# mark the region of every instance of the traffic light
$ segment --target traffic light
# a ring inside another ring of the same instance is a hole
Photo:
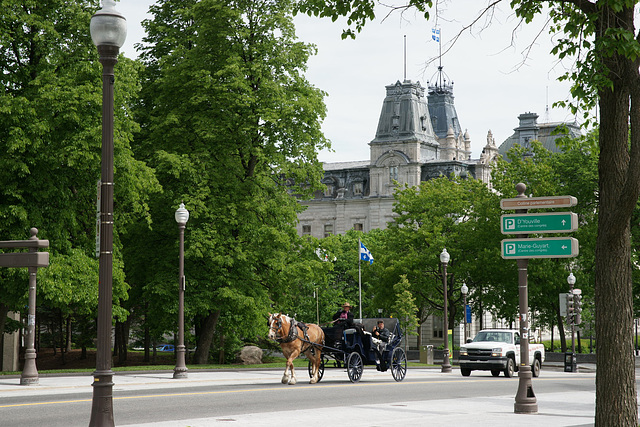
[[[581,300],[582,298],[580,289],[574,289],[573,293],[574,307],[574,324],[579,325],[581,322],[581,318],[582,304]]]
[[[570,291],[566,296],[566,309],[567,323],[569,324],[573,324],[575,312],[574,301],[574,296]]]

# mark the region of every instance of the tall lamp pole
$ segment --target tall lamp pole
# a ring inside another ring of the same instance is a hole
[[[184,298],[185,286],[184,263],[184,233],[187,222],[189,218],[189,212],[185,207],[184,203],[181,203],[179,208],[175,213],[175,219],[178,224],[179,232],[179,302],[178,343],[176,351],[176,364],[174,371],[173,378],[187,378],[187,369],[185,362],[184,327]]]
[[[452,368],[450,362],[448,340],[448,306],[447,267],[450,257],[450,256],[445,247],[440,255],[440,259],[443,269],[443,288],[444,292],[443,294],[444,300],[443,304],[444,308],[444,318],[443,322],[444,330],[444,350],[443,361],[441,367],[441,372],[446,373],[452,372]]]
[[[111,363],[112,300],[113,230],[113,207],[114,117],[114,68],[120,48],[124,43],[127,34],[126,19],[115,9],[115,0],[103,0],[103,7],[91,17],[90,30],[92,39],[97,48],[103,69],[102,79],[103,83],[102,112],[101,195],[99,273],[99,284],[96,368],[93,385],[93,396],[90,426],[114,426],[112,394],[113,389]]]
[[[467,336],[467,308],[466,299],[468,292],[468,288],[464,282],[461,288],[461,292],[463,296],[463,306],[464,328],[464,334],[463,343],[466,342]]]
[[[574,322],[575,316],[574,319],[571,319],[571,330],[572,352],[573,357],[575,357],[575,320]],[[576,279],[572,272],[571,272],[569,276],[567,278],[567,282],[570,286],[570,293],[572,298],[573,298],[574,286],[576,282]],[[567,313],[568,317],[571,314]],[[575,311],[575,306],[574,309]]]

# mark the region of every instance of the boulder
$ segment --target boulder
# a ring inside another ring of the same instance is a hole
[[[239,356],[242,363],[246,365],[255,364],[261,364],[262,360],[263,350],[256,346],[246,346],[242,348]]]

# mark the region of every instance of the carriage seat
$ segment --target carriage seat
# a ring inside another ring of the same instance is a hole
[[[356,319],[355,322],[360,322],[363,326],[363,330],[367,337],[366,340],[371,343],[373,337],[371,333],[377,324],[378,321],[380,320],[384,321],[386,327],[390,332],[390,334],[388,342],[385,342],[383,347],[386,348],[387,345],[393,341],[397,334],[398,322],[398,318],[368,318],[364,319]],[[374,346],[373,342],[371,346]]]

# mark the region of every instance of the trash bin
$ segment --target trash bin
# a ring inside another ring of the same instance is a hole
[[[564,363],[564,372],[577,372],[577,365],[575,355],[571,352],[565,352]]]
[[[433,347],[433,345],[426,345],[420,347],[420,363],[429,364],[434,364]]]

